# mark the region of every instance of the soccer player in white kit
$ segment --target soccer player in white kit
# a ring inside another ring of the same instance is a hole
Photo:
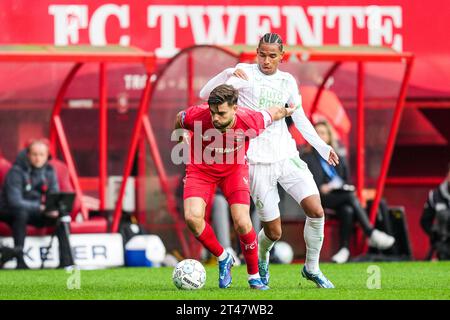
[[[300,159],[295,141],[289,132],[284,119],[275,122],[259,136],[251,141],[247,154],[250,165],[250,174],[251,194],[263,226],[258,236],[259,248],[259,269],[261,278],[266,285],[269,281],[269,252],[281,235],[281,222],[278,204],[280,200],[277,188],[277,182],[301,205],[306,215],[304,238],[306,245],[306,257],[305,264],[301,271],[302,276],[312,281],[320,288],[334,288],[333,284],[324,276],[319,267],[319,258],[324,236],[324,213],[316,184],[305,162]],[[292,115],[293,122],[305,138],[330,165],[338,165],[339,159],[335,151],[320,138],[302,109],[302,101],[296,81],[291,74],[277,69],[283,57],[283,45],[280,35],[273,33],[267,33],[260,40],[257,50],[257,64],[238,63],[235,68],[228,68],[210,80],[201,90],[200,97],[206,100],[212,90],[219,84],[226,83],[235,87],[239,92],[238,104],[257,110],[263,110],[274,105],[294,105],[298,108]]]

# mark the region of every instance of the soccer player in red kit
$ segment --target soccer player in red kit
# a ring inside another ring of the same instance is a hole
[[[175,129],[183,128],[192,132],[192,138],[190,144],[191,158],[186,167],[186,175],[184,189],[184,210],[185,220],[190,230],[206,249],[219,259],[219,288],[228,288],[231,283],[231,268],[234,262],[232,255],[225,250],[218,241],[212,227],[205,220],[205,208],[216,186],[220,187],[230,206],[231,214],[235,229],[239,235],[241,248],[247,265],[248,277],[248,282],[251,288],[262,290],[267,290],[268,286],[264,285],[260,279],[258,267],[258,245],[257,236],[252,225],[249,212],[250,197],[249,188],[249,175],[246,154],[250,139],[255,137],[274,121],[290,116],[294,111],[295,107],[271,107],[263,111],[255,111],[245,107],[237,106],[238,92],[232,86],[224,84],[213,89],[209,96],[208,105],[193,106],[177,114]]]

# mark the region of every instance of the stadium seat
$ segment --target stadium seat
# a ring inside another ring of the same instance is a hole
[[[38,228],[33,226],[27,225],[27,236],[44,236],[50,234],[52,234],[53,230],[53,228],[47,227],[42,228]],[[0,222],[0,236],[8,237],[13,235],[10,227],[7,223],[3,222]]]
[[[68,168],[66,164],[62,161],[55,158],[49,159],[49,164],[54,168],[57,176],[60,191],[67,192],[74,192],[74,188],[71,182]],[[81,200],[79,196],[76,196],[71,214],[72,218],[75,218],[76,214],[81,211]]]
[[[86,221],[80,222],[72,221],[70,224],[71,234],[96,233],[105,233],[108,231],[107,224],[107,220],[102,217],[96,217],[90,219]],[[51,235],[55,229],[53,227],[49,227],[39,228],[33,226],[27,225],[27,236],[40,236]],[[4,222],[0,222],[0,236],[8,237],[13,235],[10,226]]]
[[[93,217],[88,220],[81,222],[72,221],[70,225],[71,227],[71,232],[72,234],[95,233],[104,233],[108,232],[108,225],[107,220],[103,217]]]
[[[0,191],[2,187],[7,173],[12,166],[12,164],[7,160],[0,155]]]

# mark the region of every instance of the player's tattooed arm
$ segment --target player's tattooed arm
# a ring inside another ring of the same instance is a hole
[[[179,129],[183,128],[182,123],[182,115],[183,111],[182,111],[178,113],[175,120],[174,129]]]
[[[178,113],[175,120],[174,129],[176,130],[180,130],[180,129],[184,131],[182,135],[180,137],[178,141],[178,143],[184,142],[189,143],[189,134],[187,130],[187,129],[184,128],[183,121],[184,123],[183,119],[185,115],[185,113],[186,112],[182,111]]]

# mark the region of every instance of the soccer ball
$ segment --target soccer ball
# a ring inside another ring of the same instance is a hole
[[[186,259],[179,262],[175,267],[173,271],[172,278],[174,285],[179,289],[190,290],[201,289],[204,285],[206,281],[206,272],[203,266],[199,261],[192,259]]]
[[[277,241],[274,246],[273,259],[275,263],[288,264],[290,264],[293,260],[294,253],[292,248],[287,242],[281,241]]]

